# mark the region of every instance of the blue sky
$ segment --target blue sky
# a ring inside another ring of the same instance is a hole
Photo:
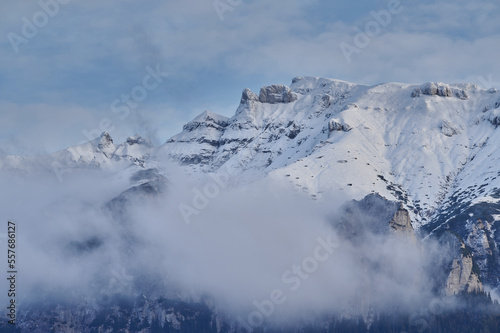
[[[258,92],[260,86],[279,83],[290,84],[294,76],[324,76],[365,84],[375,84],[388,81],[419,83],[432,81],[476,83],[486,88],[500,85],[500,67],[497,62],[500,49],[500,4],[496,1],[423,1],[395,0],[387,1],[265,0],[109,0],[105,1],[89,0],[26,0],[21,2],[1,2],[0,10],[0,154],[38,154],[50,152],[83,142],[102,129],[107,129],[118,142],[136,133],[149,137],[158,145],[182,129],[182,125],[206,109],[228,116],[233,114],[239,102],[241,91],[246,87]],[[142,98],[126,113],[117,111],[115,100],[133,92]],[[143,84],[149,69],[161,68],[160,82],[148,81],[152,89],[145,90]],[[374,29],[366,45],[355,44],[355,37],[369,27]],[[391,12],[388,24],[377,23],[372,13]],[[357,48],[348,61],[340,46],[348,44]],[[217,11],[214,2],[227,11]],[[33,24],[36,32],[26,27]]]

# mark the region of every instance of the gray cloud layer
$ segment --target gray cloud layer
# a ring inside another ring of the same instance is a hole
[[[428,253],[402,239],[381,235],[367,234],[362,243],[354,243],[337,235],[330,224],[339,218],[338,211],[345,198],[339,195],[320,201],[313,201],[280,188],[279,184],[259,184],[239,190],[225,190],[211,200],[188,225],[179,213],[179,203],[191,203],[194,193],[191,186],[181,181],[171,183],[166,195],[144,202],[134,200],[126,204],[126,219],[115,220],[103,204],[127,188],[127,179],[112,173],[79,172],[74,174],[62,183],[58,183],[52,178],[2,178],[3,189],[0,195],[0,209],[18,224],[20,287],[21,303],[69,300],[80,304],[84,298],[91,306],[104,297],[119,294],[133,296],[143,294],[152,299],[161,296],[197,301],[209,296],[220,310],[245,318],[270,300],[278,299],[269,318],[272,322],[294,318],[301,314],[344,313],[366,313],[366,303],[378,309],[398,308],[410,311],[428,303],[432,296],[432,272],[428,272],[429,260],[439,249],[428,248]]]

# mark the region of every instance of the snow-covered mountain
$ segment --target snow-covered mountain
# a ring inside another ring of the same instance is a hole
[[[276,85],[262,88],[259,96],[245,88],[240,105],[232,118],[228,118],[206,111],[184,126],[183,131],[170,139],[158,149],[157,154],[166,154],[181,163],[192,173],[224,170],[238,166],[237,177],[239,182],[249,182],[268,177],[283,179],[315,197],[332,189],[342,190],[355,198],[360,198],[373,191],[392,199],[403,199],[410,210],[416,227],[428,223],[455,189],[469,189],[468,198],[475,199],[494,193],[500,186],[499,171],[495,166],[500,155],[496,148],[500,141],[500,132],[495,130],[500,122],[500,93],[495,90],[483,90],[474,85],[460,84],[427,83],[421,86],[395,83],[366,86],[328,79],[307,77],[294,79],[291,86]]]
[[[107,133],[90,142],[45,156],[37,157],[8,156],[0,159],[0,169],[18,172],[33,173],[40,169],[50,170],[60,179],[72,171],[83,167],[117,169],[133,166],[146,169],[159,168],[168,179],[168,170],[160,164],[166,158],[178,162],[192,179],[201,178],[204,173],[217,172],[230,176],[234,185],[250,183],[267,177],[283,181],[316,199],[331,191],[344,191],[349,198],[360,199],[370,193],[378,193],[391,200],[402,201],[410,213],[413,225],[417,228],[429,224],[436,228],[457,214],[455,205],[477,205],[482,203],[494,205],[500,202],[500,129],[500,92],[495,89],[485,90],[470,84],[448,84],[431,82],[420,85],[389,83],[372,86],[360,85],[332,79],[311,77],[295,77],[290,86],[278,85],[262,87],[258,95],[247,89],[243,90],[239,107],[230,119],[206,110],[184,126],[183,131],[169,139],[160,147],[153,147],[150,141],[137,135],[129,138],[124,143],[116,145]],[[484,221],[486,233],[495,229],[491,224],[500,219],[500,212]],[[470,244],[476,247],[485,242],[475,238]],[[461,227],[474,229],[473,222],[469,221]]]
[[[372,86],[359,85],[332,79],[308,77],[293,78],[291,86],[275,85],[261,88],[259,96],[247,89],[243,91],[240,104],[234,116],[228,118],[206,111],[185,125],[181,133],[172,137],[155,152],[156,156],[167,156],[179,162],[191,177],[208,172],[222,173],[231,177],[235,186],[267,178],[286,182],[316,199],[331,191],[344,191],[347,197],[360,199],[370,193],[378,193],[391,200],[401,201],[409,212],[414,227],[424,235],[450,229],[458,233],[475,252],[486,280],[498,287],[500,271],[497,270],[499,237],[494,234],[500,219],[500,131],[500,92],[495,89],[485,90],[470,84],[448,84],[431,82],[420,85],[389,83]]]
[[[346,199],[355,199],[370,212],[373,202],[387,210],[382,229],[401,229],[411,235],[411,243],[415,242],[414,228],[420,241],[438,239],[453,248],[453,266],[449,275],[443,277],[452,293],[482,284],[498,289],[500,285],[500,236],[496,231],[500,221],[500,92],[495,89],[486,90],[470,84],[425,83],[421,85],[394,83],[366,86],[326,78],[296,77],[290,86],[278,85],[262,87],[258,95],[248,89],[243,90],[239,107],[230,119],[206,110],[184,126],[182,131],[157,147],[138,135],[130,137],[123,144],[115,144],[107,132],[91,142],[44,156],[34,157],[9,156],[0,159],[0,171],[22,175],[50,172],[60,183],[81,170],[106,170],[115,175],[126,175],[103,205],[117,220],[125,220],[132,202],[156,196],[178,180],[172,170],[172,163],[194,183],[206,181],[208,175],[220,175],[235,189],[254,183],[272,181],[304,194],[312,200],[321,200],[333,193],[342,193]],[[347,225],[347,230],[358,230],[363,227],[351,217],[352,223]],[[451,258],[440,259],[448,264]]]
[[[124,143],[116,145],[108,132],[104,132],[100,137],[86,143],[68,148],[48,155],[27,157],[23,156],[7,156],[0,159],[0,170],[22,175],[25,174],[42,173],[47,171],[51,172],[57,177],[60,182],[64,181],[65,174],[68,174],[79,169],[97,169],[102,170],[119,169],[123,169],[131,165],[135,165],[139,167],[143,167],[153,148],[151,141],[138,135],[128,137]]]

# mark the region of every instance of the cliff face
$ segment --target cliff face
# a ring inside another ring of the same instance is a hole
[[[483,286],[480,280],[479,271],[470,251],[467,251],[465,244],[461,241],[460,251],[459,255],[452,260],[452,266],[446,284],[445,294],[448,296],[455,295],[464,291],[470,293],[479,291],[483,291]]]
[[[417,244],[417,241],[414,230],[411,223],[411,219],[409,214],[407,210],[406,211],[401,203],[398,209],[392,218],[389,222],[390,229],[396,234],[403,237],[407,237],[413,244]]]
[[[446,296],[453,296],[465,292],[470,293],[483,291],[483,286],[480,274],[480,270],[473,253],[471,249],[457,234],[452,231],[445,231],[437,239],[440,245],[441,252],[434,260],[434,264],[438,267],[448,268],[445,273],[441,278],[437,278],[437,283],[443,285],[442,293]]]
[[[401,237],[408,237],[413,244],[417,243],[414,229],[412,225],[409,212],[404,208],[403,204],[388,200],[378,194],[370,194],[359,201],[353,201],[347,204],[344,208],[344,213],[338,226],[345,237],[351,239],[369,232],[381,235],[395,235]]]
[[[378,235],[393,235],[400,239],[408,239],[408,246],[419,246],[420,242],[412,226],[409,212],[404,208],[403,204],[391,201],[377,194],[371,194],[359,201],[352,201],[345,206],[343,215],[336,227],[343,236],[356,244],[361,244],[366,241],[366,235],[370,233]],[[439,239],[443,251],[438,258],[429,258],[438,267],[442,267],[446,273],[444,277],[436,279],[436,287],[448,297],[463,292],[471,293],[484,290],[480,277],[480,271],[472,252],[470,248],[456,235],[450,232],[445,232]],[[479,224],[476,229],[480,230],[484,229],[484,224]]]

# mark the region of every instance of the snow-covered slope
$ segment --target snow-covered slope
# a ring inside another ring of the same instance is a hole
[[[250,182],[265,177],[283,179],[315,197],[331,190],[341,190],[358,200],[370,192],[377,192],[391,199],[402,199],[411,211],[414,223],[418,226],[429,222],[452,189],[487,183],[482,192],[472,191],[468,194],[470,198],[480,197],[500,187],[497,164],[500,154],[496,149],[500,141],[500,131],[495,130],[500,118],[500,93],[495,90],[486,91],[474,85],[460,84],[427,83],[421,86],[396,83],[388,83],[369,87],[331,79],[300,77],[294,79],[291,86],[272,86],[262,88],[259,97],[247,89],[243,91],[240,107],[230,120],[206,111],[184,127],[183,132],[173,137],[157,150],[157,154],[166,154],[184,164],[190,173],[225,170],[224,166],[241,166],[235,175],[239,182]]]
[[[115,145],[110,135],[105,131],[100,137],[81,145],[71,147],[48,155],[27,157],[21,156],[7,156],[0,159],[0,170],[22,175],[44,173],[49,172],[55,175],[60,182],[71,173],[82,169],[123,170],[131,166],[142,169],[153,148],[153,146],[149,140],[137,135],[129,137],[123,144]]]

